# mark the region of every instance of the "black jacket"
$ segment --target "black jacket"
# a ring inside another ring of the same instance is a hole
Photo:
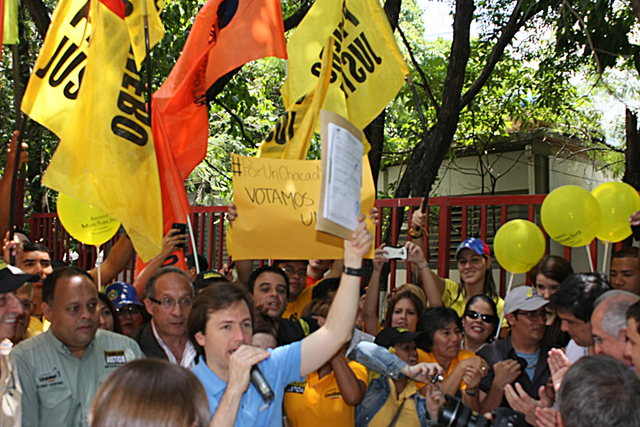
[[[159,344],[153,333],[151,322],[149,322],[140,327],[133,338],[139,345],[142,351],[147,358],[155,358],[169,360],[165,352]]]

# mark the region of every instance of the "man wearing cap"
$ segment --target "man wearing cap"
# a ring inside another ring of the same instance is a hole
[[[106,287],[106,294],[114,305],[121,326],[122,334],[132,337],[142,324],[142,309],[143,305],[139,302],[135,288],[131,284],[124,282],[116,282]]]
[[[71,266],[55,269],[43,282],[43,312],[52,325],[47,332],[23,341],[12,350],[18,370],[23,391],[23,426],[89,426],[88,415],[97,390],[110,373],[120,366],[143,355],[137,343],[128,337],[98,328],[99,311],[97,288],[86,271]]]
[[[20,300],[15,296],[15,291],[27,282],[40,280],[39,276],[24,274],[18,269],[11,266],[0,270],[0,364],[1,368],[0,377],[1,407],[0,414],[0,425],[7,426],[20,426],[22,417],[22,393],[13,359],[9,353],[13,344],[8,340],[14,335],[16,320],[22,312],[22,306]]]
[[[209,270],[205,271],[201,271],[196,277],[193,283],[195,290],[197,294],[203,291],[207,287],[216,283],[225,282],[229,282],[230,280],[218,271],[214,270]]]
[[[376,336],[375,344],[382,347],[387,348],[399,358],[398,363],[394,363],[395,368],[385,363],[377,370],[393,376],[371,375],[368,389],[362,402],[356,407],[355,416],[355,426],[385,427],[390,425],[405,426],[428,426],[428,420],[437,420],[438,407],[443,401],[442,386],[428,383],[429,390],[426,398],[421,395],[415,381],[403,375],[407,371],[396,368],[416,365],[418,361],[417,347],[415,341],[421,337],[422,332],[413,333],[403,328],[393,327],[384,329]],[[374,368],[383,362],[378,361],[371,343],[361,342],[356,347],[353,357],[370,368]],[[434,364],[423,364],[428,368],[430,376],[435,375],[437,371],[442,372],[442,368]]]
[[[477,355],[486,360],[491,367],[486,377],[481,381],[480,390],[487,395],[481,401],[482,413],[490,412],[501,406],[524,412],[530,424],[535,424],[534,399],[537,406],[551,406],[544,388],[551,374],[547,362],[547,354],[551,346],[543,339],[547,314],[544,307],[548,302],[534,288],[523,286],[511,290],[505,301],[505,316],[511,328],[508,338],[491,343],[480,350]],[[523,399],[532,406],[525,409],[521,404]]]

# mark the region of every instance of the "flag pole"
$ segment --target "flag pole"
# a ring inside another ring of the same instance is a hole
[[[12,45],[13,63],[14,87],[14,102],[16,118],[16,127],[19,131],[18,137],[16,143],[15,159],[10,198],[9,229],[9,241],[12,241],[14,236],[15,212],[17,185],[19,171],[23,137],[25,130],[27,118],[21,114],[20,107],[22,97],[20,83],[19,60],[18,43]],[[10,253],[10,264],[15,264],[15,257]]]
[[[189,230],[190,237],[192,244],[194,256],[194,260],[196,268],[197,274],[201,273],[200,272],[200,269],[198,255],[197,249],[191,222],[190,219],[190,215],[187,215],[187,222]]]
[[[414,99],[421,123],[424,135],[425,137],[427,133],[426,122],[420,101],[418,96],[417,91],[412,81],[410,73],[407,76],[407,81],[412,91]],[[426,201],[428,197],[429,188],[425,189],[425,193],[421,207],[421,212],[425,214],[427,207],[427,203]]]
[[[147,75],[147,84],[148,102],[148,106],[149,126],[151,126],[152,114],[152,100],[151,73],[150,46],[149,32],[148,19],[148,12],[147,7],[146,0],[143,0],[144,15],[143,13],[144,22],[145,40],[146,56],[145,60]]]

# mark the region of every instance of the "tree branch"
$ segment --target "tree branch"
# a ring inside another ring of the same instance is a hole
[[[244,129],[244,124],[242,120],[234,113],[220,101],[218,99],[214,99],[213,102],[221,107],[237,121],[240,126],[240,129],[243,137],[251,146],[255,148],[255,145],[253,141],[249,138],[247,136]]]
[[[438,114],[440,107],[435,98],[427,81],[426,76],[416,59],[409,43],[399,25],[397,29],[410,56],[412,62],[422,81],[422,86],[430,100],[436,111]]]
[[[519,0],[514,9],[507,24],[503,30],[488,58],[483,69],[477,78],[462,97],[460,103],[460,110],[470,103],[482,88],[492,73],[496,65],[502,57],[506,48],[511,42],[516,33],[524,26],[529,19],[538,13],[543,10],[541,1],[533,4],[520,16],[523,0]]]

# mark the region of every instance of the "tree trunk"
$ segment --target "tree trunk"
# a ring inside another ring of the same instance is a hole
[[[457,0],[456,5],[454,27],[454,34],[448,70],[444,86],[442,106],[436,118],[436,123],[416,146],[410,158],[406,172],[401,179],[394,197],[407,197],[411,194],[416,197],[428,196],[428,192],[432,187],[438,174],[439,167],[447,155],[458,126],[462,93],[466,68],[470,53],[470,26],[475,8],[473,0]]]
[[[38,32],[44,41],[45,36],[50,24],[50,15],[51,13],[42,0],[24,0],[24,3],[37,28]]]
[[[640,137],[638,133],[638,122],[636,114],[626,108],[626,138],[625,161],[625,173],[623,177],[623,182],[627,183],[640,191]]]

